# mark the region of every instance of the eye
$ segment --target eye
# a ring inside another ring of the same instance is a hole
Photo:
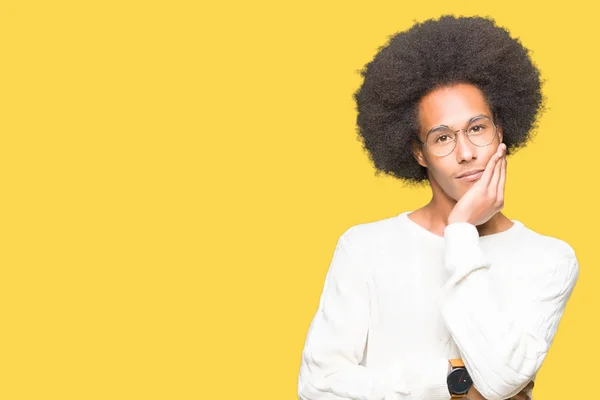
[[[448,136],[445,134],[441,134],[443,135],[438,136],[435,141],[437,143],[443,143],[447,141],[448,140]]]
[[[483,125],[477,125],[472,127],[471,126],[470,132],[475,133],[480,133],[484,131],[485,130],[485,126]]]

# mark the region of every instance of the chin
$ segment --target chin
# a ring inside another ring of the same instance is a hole
[[[462,197],[471,187],[473,182],[468,182],[460,181],[454,178],[447,178],[443,180],[437,180],[433,186],[435,186],[438,193],[442,192],[444,196],[456,202],[458,202]]]
[[[455,188],[455,189],[450,195],[451,198],[458,202],[466,193],[468,191],[462,188]]]

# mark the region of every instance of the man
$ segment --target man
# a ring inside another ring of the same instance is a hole
[[[562,240],[536,233],[517,220],[511,220],[502,214],[507,166],[506,155],[527,144],[538,114],[543,109],[539,73],[524,47],[490,19],[442,17],[438,20],[428,20],[394,36],[362,71],[364,82],[356,94],[359,135],[376,169],[412,184],[430,184],[432,200],[418,210],[403,212],[391,218],[353,226],[340,236],[325,282],[319,305],[308,331],[298,378],[298,397],[303,400],[380,399],[531,399],[536,375],[548,351],[580,272],[574,250]]]

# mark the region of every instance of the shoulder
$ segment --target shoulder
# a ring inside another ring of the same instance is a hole
[[[529,261],[538,267],[533,270],[544,275],[549,279],[556,280],[558,284],[563,285],[566,281],[568,286],[574,285],[579,275],[579,265],[576,253],[573,247],[565,241],[556,237],[539,233],[527,227],[523,226],[519,240],[519,258],[526,254]]]
[[[340,241],[358,252],[363,252],[386,249],[391,238],[398,234],[400,227],[399,215],[395,215],[387,218],[365,222],[353,225],[348,228],[341,234]]]
[[[576,258],[576,253],[572,246],[564,240],[558,238],[553,236],[541,234],[526,226],[522,226],[520,240],[522,246],[536,256],[551,259]]]

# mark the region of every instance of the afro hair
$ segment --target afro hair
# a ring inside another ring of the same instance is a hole
[[[383,173],[393,176],[409,184],[421,184],[427,182],[427,169],[417,163],[412,152],[412,141],[418,136],[418,102],[428,93],[438,88],[460,83],[473,84],[481,90],[492,111],[494,120],[503,130],[503,141],[507,147],[507,155],[524,146],[532,137],[537,118],[544,109],[544,97],[541,92],[540,72],[529,56],[529,51],[516,39],[511,37],[506,29],[496,26],[494,19],[479,17],[459,17],[444,15],[437,20],[431,19],[421,23],[416,23],[409,29],[391,36],[386,44],[378,49],[377,55],[359,72],[364,79],[359,89],[354,93],[357,109],[357,134],[376,169],[376,175]]]

